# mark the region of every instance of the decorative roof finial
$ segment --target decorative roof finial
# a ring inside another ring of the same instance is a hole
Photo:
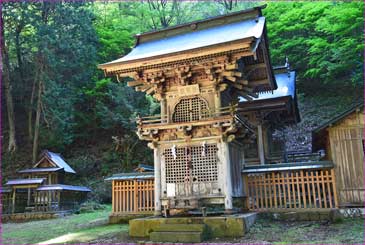
[[[287,56],[285,56],[285,68],[286,66],[287,70],[290,70],[290,66],[289,61]]]

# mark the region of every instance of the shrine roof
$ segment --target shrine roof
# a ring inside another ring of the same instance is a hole
[[[63,168],[57,167],[51,167],[47,168],[36,168],[26,169],[18,171],[18,173],[30,173],[47,172],[56,172],[62,170],[63,170]]]
[[[55,184],[53,185],[47,185],[41,186],[36,189],[38,191],[42,191],[59,190],[77,191],[84,192],[90,192],[91,190],[89,188],[82,186],[62,185],[64,184]]]
[[[100,65],[101,69],[105,66],[153,57],[201,48],[249,38],[260,39],[264,32],[265,22],[265,17],[262,17],[260,11],[264,6],[230,14],[193,22],[173,27],[158,31],[137,35],[137,43],[130,53],[123,57],[113,61]]]
[[[131,173],[123,173],[115,174],[110,177],[106,178],[105,181],[120,180],[125,180],[142,179],[149,179],[154,178],[154,172],[135,172]]]
[[[280,74],[275,74],[275,78],[277,85],[277,89],[271,91],[265,92],[260,92],[258,98],[252,98],[254,102],[256,100],[261,100],[277,98],[288,96],[293,97],[291,98],[295,99],[296,95],[295,81],[296,77],[295,71],[288,71],[290,72],[278,73]],[[242,98],[243,102],[244,101],[246,99]]]
[[[8,180],[6,184],[4,185],[20,185],[37,184],[41,184],[43,183],[45,179],[43,178],[35,178],[33,179],[18,179]]]
[[[64,160],[61,156],[60,154],[49,151],[45,150],[47,151],[44,151],[42,159],[37,163],[35,164],[33,168],[37,168],[38,165],[42,162],[44,157],[47,157],[55,166],[56,167],[63,168],[65,172],[70,173],[76,173]]]

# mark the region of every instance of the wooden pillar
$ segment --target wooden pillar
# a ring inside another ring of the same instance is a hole
[[[161,215],[161,169],[160,152],[158,147],[157,145],[154,149],[154,172],[155,180],[154,178],[155,194],[155,211],[154,213],[156,216]]]
[[[12,210],[11,208],[13,214],[15,211],[15,204],[16,192],[16,188],[13,187],[12,190]]]
[[[220,152],[222,163],[222,167],[223,181],[224,179],[223,185],[223,189],[225,197],[225,208],[226,212],[231,212],[233,208],[232,197],[232,184],[231,169],[231,165],[229,153],[228,143],[227,142],[223,142],[219,145],[221,145],[221,152]]]
[[[264,146],[263,139],[263,135],[262,124],[258,124],[257,129],[257,136],[258,152],[261,166],[262,165],[266,164],[265,163]]]
[[[161,113],[160,111],[161,118],[163,123],[167,122],[167,118],[165,120],[166,115],[167,117],[166,109],[167,109],[166,106],[166,99],[164,98],[162,98],[160,103]]]

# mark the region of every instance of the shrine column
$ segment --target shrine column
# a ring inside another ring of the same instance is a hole
[[[264,147],[263,136],[262,124],[258,124],[257,129],[258,139],[257,144],[258,142],[258,150],[260,162],[261,165],[264,165],[265,163]]]
[[[158,147],[157,145],[154,149],[154,185],[155,209],[154,215],[156,216],[161,215],[161,170],[160,152]]]
[[[227,142],[223,142],[219,145],[221,145],[220,149],[221,151],[222,167],[223,183],[223,189],[225,197],[225,208],[226,212],[231,212],[233,208],[232,197],[232,184],[231,169],[231,165],[229,153],[228,143]]]

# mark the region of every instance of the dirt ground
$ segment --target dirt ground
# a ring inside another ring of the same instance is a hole
[[[244,237],[235,239],[212,239],[204,242],[203,244],[209,243],[232,244],[240,244],[244,243],[255,244],[364,244],[364,220],[360,218],[355,219],[347,219],[337,223],[323,222],[296,222],[270,221],[262,219],[257,220],[256,222],[250,230]],[[90,241],[91,244],[110,243],[114,244],[135,243],[141,244],[146,243],[148,244],[153,242],[140,239],[132,239],[129,237],[127,232],[122,232],[91,241]]]

